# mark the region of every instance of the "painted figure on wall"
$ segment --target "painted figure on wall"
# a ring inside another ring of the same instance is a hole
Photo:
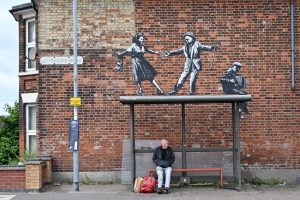
[[[218,46],[217,44],[211,45],[204,45],[197,41],[196,42],[196,37],[194,36],[192,32],[186,32],[188,33],[184,34],[184,39],[185,45],[181,48],[177,50],[173,51],[169,51],[165,52],[165,56],[169,56],[178,55],[184,54],[184,55],[186,59],[184,64],[184,68],[182,73],[175,85],[173,89],[168,93],[171,95],[176,95],[177,93],[181,88],[188,77],[190,75],[189,95],[193,95],[195,94],[196,86],[197,75],[202,68],[202,65],[200,55],[202,51],[209,51],[214,52],[216,51]]]
[[[246,95],[248,93],[244,91],[247,84],[247,80],[242,76],[237,74],[240,70],[242,66],[242,64],[238,62],[234,62],[232,66],[228,69],[220,80],[221,83],[223,88],[223,92],[226,94]],[[240,107],[239,110],[240,114],[240,118],[243,119],[244,118],[243,113],[250,114],[250,113],[248,110],[247,103],[240,103]]]
[[[141,97],[143,92],[142,87],[142,82],[148,80],[156,89],[156,91],[158,95],[162,95],[164,94],[160,87],[154,78],[157,74],[157,72],[154,68],[147,60],[144,56],[145,53],[157,54],[158,55],[160,54],[159,51],[154,51],[144,46],[144,34],[142,33],[137,33],[132,39],[133,44],[125,51],[117,54],[119,60],[116,66],[116,71],[121,71],[123,67],[123,59],[126,55],[130,55],[132,58],[132,70],[134,82],[137,84],[138,88],[137,95]]]

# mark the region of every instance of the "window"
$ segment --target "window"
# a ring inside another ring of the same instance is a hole
[[[35,20],[34,19],[30,19],[26,21],[26,59],[26,71],[31,71],[36,70],[36,62],[37,61],[29,59],[33,56],[30,56],[35,52],[36,44],[35,24]]]
[[[36,152],[36,105],[34,104],[27,104],[26,107],[26,149],[27,151]]]

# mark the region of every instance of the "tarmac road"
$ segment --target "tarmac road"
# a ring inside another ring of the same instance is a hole
[[[133,200],[137,199],[150,200],[166,199],[191,200],[300,200],[300,186],[279,186],[271,187],[265,186],[254,189],[253,187],[249,186],[245,187],[239,192],[235,190],[227,189],[222,189],[210,187],[175,187],[171,188],[171,193],[167,194],[162,194],[160,195],[155,193],[149,194],[135,193],[131,192],[128,185],[110,184],[112,185],[80,185],[80,192],[73,192],[73,185],[64,184],[60,186],[47,186],[44,192],[40,193],[26,193],[8,194],[0,193],[0,200],[77,200]],[[7,195],[17,195],[12,198],[3,198]]]

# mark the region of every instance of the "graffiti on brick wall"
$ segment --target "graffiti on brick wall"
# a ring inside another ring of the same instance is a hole
[[[248,82],[245,77],[237,73],[241,70],[242,64],[239,62],[234,62],[224,74],[222,78],[220,80],[221,83],[223,88],[223,92],[226,94],[244,95],[248,93],[245,90],[246,86],[248,83]],[[240,107],[239,109],[241,118],[244,118],[243,113],[250,114],[251,114],[248,110],[247,104],[245,101],[244,103],[240,103]]]
[[[134,36],[133,36],[132,40],[133,44],[126,50],[122,52],[116,54],[118,58],[118,61],[115,69],[118,71],[122,71],[123,67],[123,60],[126,55],[130,55],[132,58],[132,69],[134,82],[137,84],[138,88],[137,95],[141,96],[143,92],[142,87],[142,82],[145,81],[150,81],[150,82],[156,89],[158,95],[162,95],[164,94],[157,82],[156,83],[155,76],[157,75],[157,71],[155,69],[148,61],[144,56],[146,52],[147,53],[148,53],[160,55],[160,53],[161,52],[152,50],[145,46],[144,45],[144,35],[143,33],[139,33]]]
[[[169,93],[169,95],[176,95],[177,93],[182,87],[189,76],[190,78],[189,87],[189,91],[188,95],[194,95],[196,90],[196,83],[198,74],[202,69],[202,65],[200,56],[203,50],[213,52],[213,57],[211,63],[211,69],[214,64],[214,54],[221,45],[219,41],[211,45],[204,45],[197,41],[196,38],[192,32],[188,32],[183,35],[184,42],[184,46],[179,49],[171,51],[165,51],[164,56],[166,57],[178,55],[184,55],[185,59],[183,70],[180,76],[174,86]],[[144,33],[137,33],[132,39],[133,44],[125,51],[116,53],[118,60],[115,69],[120,72],[123,68],[123,59],[127,56],[132,56],[132,66],[133,78],[138,87],[137,95],[141,97],[143,92],[142,87],[142,82],[148,80],[155,87],[158,95],[165,95],[158,84],[155,79],[157,72],[144,56],[147,53],[160,55],[160,52],[152,50],[144,46]],[[238,74],[242,66],[242,64],[238,62],[234,62],[232,66],[226,71],[220,81],[222,85],[224,94],[244,95],[248,93],[244,90],[248,82],[244,76]],[[247,103],[240,103],[240,117],[244,118],[242,113],[251,114],[248,110]]]
[[[183,37],[185,43],[183,47],[177,50],[171,51],[166,51],[165,54],[166,57],[183,54],[185,57],[184,69],[174,87],[169,93],[169,95],[176,95],[181,88],[188,77],[190,77],[189,95],[194,95],[196,90],[196,82],[199,71],[201,71],[202,67],[200,56],[202,51],[210,51],[215,53],[217,49],[221,44],[220,41],[212,45],[204,45],[197,41],[196,42],[196,38],[192,32],[186,32]],[[123,67],[123,60],[126,55],[132,56],[132,69],[134,81],[138,87],[137,95],[141,96],[143,92],[142,87],[142,82],[146,80],[150,81],[151,83],[156,89],[158,95],[165,95],[158,84],[155,79],[157,72],[144,56],[146,52],[147,53],[155,54],[159,55],[161,53],[158,51],[154,51],[144,46],[144,33],[139,33],[134,36],[132,40],[133,44],[126,50],[115,54],[118,58],[118,61],[115,67],[116,71],[122,71]]]
[[[200,56],[203,50],[213,52],[213,57],[211,63],[212,68],[214,64],[214,54],[221,45],[219,41],[211,45],[204,45],[197,41],[196,38],[192,32],[188,32],[183,35],[184,42],[184,46],[179,49],[171,51],[165,51],[164,56],[166,57],[178,55],[184,55],[185,59],[183,71],[174,86],[169,93],[169,95],[176,95],[177,93],[182,87],[187,78],[190,77],[189,88],[189,95],[194,95],[196,90],[196,83],[198,74],[202,69],[202,65]],[[126,56],[131,56],[132,60],[132,68],[133,78],[138,87],[137,95],[141,96],[143,92],[142,87],[142,82],[148,80],[155,87],[158,95],[165,95],[158,84],[155,79],[157,72],[145,57],[145,53],[160,55],[160,51],[155,51],[150,49],[144,45],[144,39],[145,37],[143,33],[137,33],[132,39],[133,44],[123,52],[114,53],[118,59],[115,69],[120,72],[123,70],[123,61]],[[239,62],[235,62],[226,72],[220,81],[222,85],[225,94],[235,94],[242,95],[246,94],[245,89],[248,81],[242,76],[237,74],[242,66]],[[240,108],[241,112],[248,113],[247,103],[242,103]]]
[[[171,51],[167,51],[165,52],[165,56],[169,56],[178,55],[184,54],[185,58],[184,68],[183,71],[180,76],[173,88],[169,93],[171,95],[176,95],[177,93],[181,88],[188,77],[190,76],[189,95],[194,95],[196,90],[196,83],[198,74],[201,70],[202,69],[202,65],[200,56],[202,51],[208,51],[215,52],[220,44],[219,42],[215,44],[211,45],[204,45],[202,44],[198,41],[196,41],[196,38],[192,32],[188,32],[183,36],[185,45],[181,48],[177,50]]]

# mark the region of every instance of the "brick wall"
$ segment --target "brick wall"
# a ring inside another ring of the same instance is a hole
[[[31,189],[38,189],[42,188],[43,180],[43,167],[39,161],[35,161],[37,162],[31,162],[27,164],[26,165],[26,188]]]
[[[222,94],[218,80],[232,62],[239,61],[245,65],[240,72],[247,77],[249,84],[247,91],[254,97],[249,107],[253,114],[241,123],[242,159],[243,166],[261,167],[300,168],[299,158],[299,120],[299,90],[291,91],[291,60],[289,2],[280,0],[268,1],[245,1],[241,2],[229,1],[146,1],[136,1],[137,32],[144,32],[149,36],[147,44],[159,50],[177,49],[183,45],[182,37],[184,32],[191,31],[196,35],[198,40],[206,44],[210,44],[217,40],[222,41],[222,46],[215,56],[215,66],[211,70],[212,53],[203,53],[203,70],[200,74],[197,86],[199,94]],[[203,108],[207,106],[188,106],[187,132],[189,144],[198,143],[202,146],[222,146],[229,143],[230,126],[226,120],[229,117],[221,113],[228,113],[229,109]],[[175,83],[182,70],[183,58],[155,58],[151,60],[158,71],[162,73],[157,78],[160,82]],[[296,42],[299,42],[299,12],[299,0],[295,2],[296,22]],[[296,46],[296,66],[299,65],[299,48]],[[187,93],[187,83],[181,94]],[[299,68],[295,69],[299,73]],[[166,88],[171,88],[172,84]]]
[[[25,26],[25,22],[20,15],[19,20],[19,72],[24,72],[25,70],[25,63],[24,56],[26,55],[25,46],[26,45],[25,41],[26,35]],[[24,105],[21,103],[19,105],[19,144],[20,156],[23,157],[26,146],[25,140],[26,136],[26,131],[24,115],[25,115]],[[21,102],[22,102],[21,95],[24,91],[24,82],[21,77],[19,80],[19,102]]]
[[[11,190],[15,191],[25,189],[25,168],[23,167],[0,167],[0,191],[6,191]]]
[[[150,48],[161,51],[178,49],[183,46],[183,34],[188,31],[193,31],[198,40],[204,44],[211,44],[218,40],[222,42],[221,48],[215,53],[215,65],[211,68],[212,53],[204,52],[202,56],[203,68],[199,75],[196,92],[200,95],[223,94],[218,80],[233,61],[240,61],[244,66],[240,72],[250,81],[247,90],[254,97],[248,107],[253,114],[241,122],[241,134],[242,162],[244,166],[254,167],[299,168],[300,132],[299,90],[291,91],[291,66],[289,2],[281,0],[265,1],[261,0],[240,2],[219,0],[209,1],[147,1],[143,0],[131,1],[120,0],[112,2],[100,1],[79,1],[78,24],[79,53],[84,59],[84,64],[79,66],[79,94],[82,98],[82,105],[79,109],[80,131],[80,171],[108,171],[121,170],[122,141],[129,138],[129,107],[119,104],[119,95],[136,95],[137,86],[131,80],[131,58],[125,58],[124,69],[121,73],[114,72],[115,58],[111,56],[114,51],[125,49],[131,45],[131,38],[135,31],[145,33],[146,39],[145,44]],[[52,153],[54,160],[54,171],[72,171],[72,154],[68,152],[68,121],[72,118],[73,110],[69,105],[69,99],[73,93],[73,66],[39,66],[38,133],[38,145],[40,153]],[[187,138],[188,146],[213,147],[226,147],[231,145],[231,105],[208,105],[187,105]],[[63,55],[71,55],[72,41],[72,1],[54,0],[39,2],[39,57]],[[172,146],[180,146],[181,140],[181,105],[138,105],[135,109],[137,139],[159,139],[163,137],[169,139]],[[179,56],[168,58],[161,56],[145,54],[158,73],[156,80],[165,92],[171,89],[182,71],[184,58]],[[296,43],[299,42],[299,9],[300,2],[296,0],[295,13]],[[155,95],[155,89],[146,81],[143,86],[146,95]],[[178,95],[188,94],[188,83],[186,83]],[[296,67],[299,63],[299,44],[296,49]]]
[[[78,44],[79,48],[96,49],[104,48],[111,51],[113,47],[124,47],[130,40],[130,36],[135,32],[134,15],[134,0],[120,0],[112,1],[100,0],[96,1],[90,0],[78,1],[78,38],[79,36]],[[69,0],[51,0],[49,1],[41,0],[39,6],[40,17],[39,24],[39,45],[40,49],[63,49],[72,48],[73,42],[73,9],[73,2]]]
[[[84,65],[79,66],[79,94],[86,106],[79,108],[80,126],[87,128],[81,129],[81,141],[80,145],[82,162],[80,167],[86,171],[113,170],[119,170],[121,165],[121,141],[127,133],[120,126],[120,130],[114,130],[118,120],[125,120],[115,117],[120,109],[124,110],[117,100],[119,95],[124,92],[124,86],[133,84],[128,76],[129,68],[125,69],[128,73],[120,74],[123,80],[118,80],[111,78],[116,75],[113,70],[116,59],[111,56],[114,51],[126,48],[131,42],[131,38],[135,31],[134,14],[134,1],[128,1],[120,0],[111,2],[103,1],[86,1],[78,3],[78,21],[79,55],[84,57]],[[70,171],[72,167],[72,154],[68,152],[68,121],[72,118],[73,110],[69,105],[69,99],[73,94],[73,68],[69,66],[39,66],[40,87],[39,98],[39,142],[41,152],[53,152],[54,164],[53,162],[54,171]],[[72,1],[41,1],[39,7],[39,56],[70,55],[72,46]],[[62,23],[57,26],[57,20]],[[125,93],[130,94],[130,90]]]
[[[38,75],[31,75],[29,76],[20,76],[19,79],[19,102],[22,102],[21,94],[24,93],[38,93]],[[20,110],[19,121],[19,145],[20,153],[21,157],[23,157],[25,149],[26,149],[26,122],[25,118],[26,112],[26,105],[22,103],[20,103],[19,108],[20,106],[19,112]],[[38,112],[37,114],[37,121],[38,119]],[[38,137],[39,137],[38,133],[37,136]]]
[[[21,94],[26,93],[37,93],[39,92],[38,87],[39,78],[38,74],[33,74],[35,75],[20,75],[19,78],[19,113],[20,111],[19,120],[19,144],[20,156],[23,157],[25,153],[26,145],[26,121],[25,117],[26,113],[26,105],[24,104],[23,103],[22,99]],[[20,15],[18,20],[19,22],[19,72],[23,74],[26,72],[26,20],[21,17]],[[36,38],[37,50],[38,48],[38,35],[39,37],[38,30],[38,25],[36,25]],[[38,24],[38,19],[36,15],[36,24]],[[38,117],[39,115],[37,111],[37,113],[37,120],[38,122]],[[39,56],[37,51],[37,60]],[[37,134],[39,130],[37,126]],[[38,133],[37,136],[37,140],[39,136],[39,134]],[[38,69],[38,64],[37,66],[37,71]],[[37,107],[38,109],[38,104]],[[38,150],[38,145],[37,148]]]
[[[50,155],[45,155],[35,160],[26,161],[24,165],[0,165],[0,192],[39,192],[46,183],[52,183],[52,160]]]

